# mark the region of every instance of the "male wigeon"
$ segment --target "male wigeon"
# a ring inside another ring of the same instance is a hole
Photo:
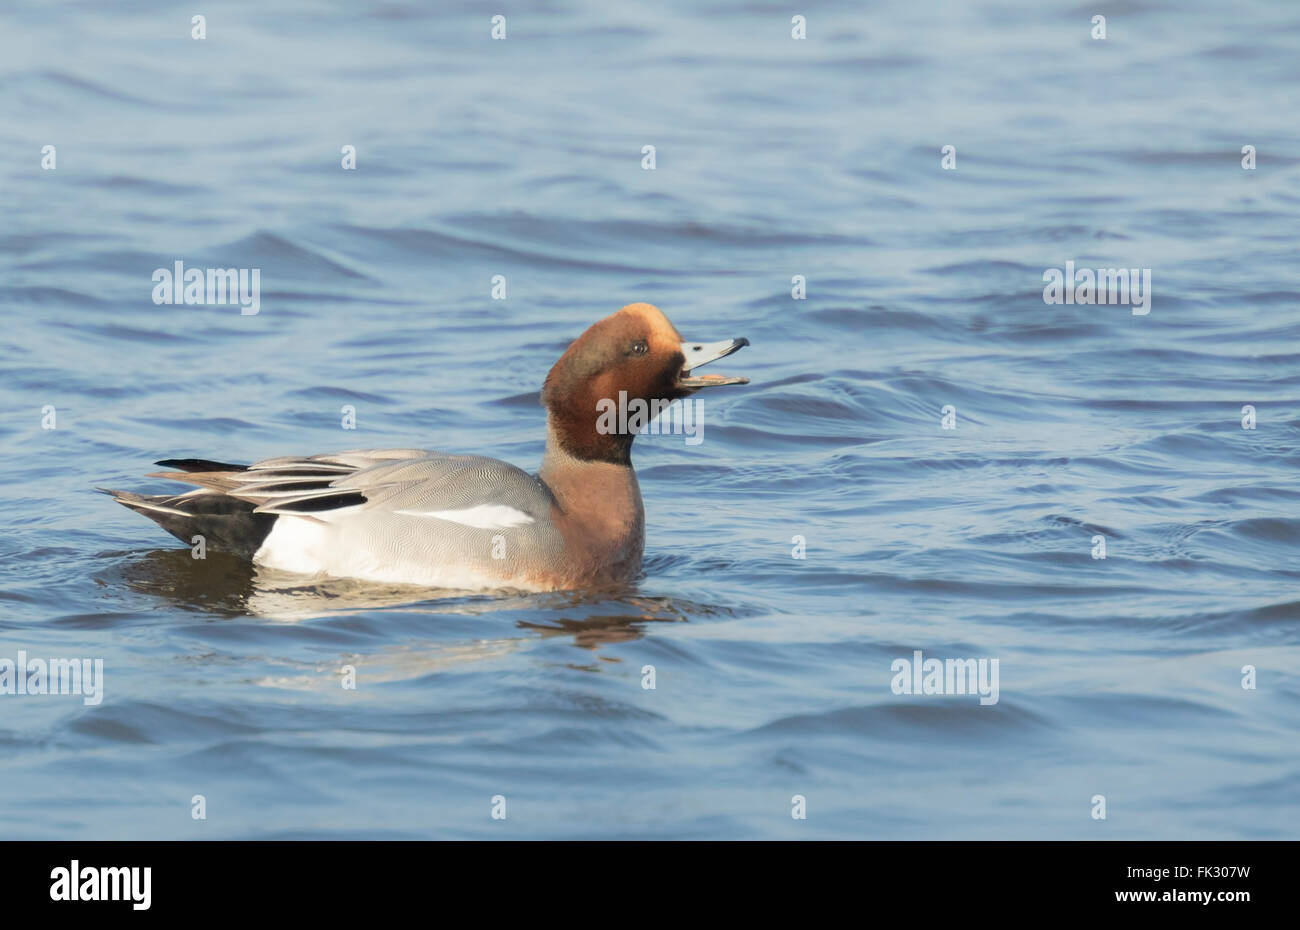
[[[744,377],[693,374],[694,370],[749,345],[745,338],[706,343],[686,341],[657,307],[637,302],[594,324],[569,346],[547,375],[540,397],[547,411],[547,448],[536,476],[495,458],[407,449],[359,451],[270,459],[246,466],[196,459],[163,460],[156,464],[179,470],[150,474],[199,486],[177,497],[108,491],[117,501],[145,515],[188,544],[200,534],[207,548],[239,555],[265,567],[301,573],[468,590],[500,589],[561,590],[629,580],[639,572],[644,546],[644,509],[630,454],[634,431],[618,432],[617,418],[601,414],[619,400],[666,403],[710,386],[748,383]]]

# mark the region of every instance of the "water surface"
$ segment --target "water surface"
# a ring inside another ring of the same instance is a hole
[[[0,695],[0,833],[8,837],[1296,838],[1300,809],[1300,484],[1300,122],[1300,12],[1292,2],[1107,4],[1108,39],[1090,39],[1092,6],[1033,2],[822,4],[807,8],[808,40],[792,40],[788,5],[559,2],[508,10],[508,39],[490,40],[491,7],[475,3],[226,3],[208,8],[207,39],[190,39],[190,11],[143,0],[106,4],[19,1],[0,10],[0,437],[0,656],[102,657],[105,699]],[[690,339],[750,338],[752,346],[726,364],[754,382],[705,394],[704,442],[645,436],[634,451],[649,520],[645,574],[630,590],[526,596],[454,595],[268,575],[216,554],[203,561],[93,488],[165,489],[142,475],[167,456],[230,459],[404,446],[493,455],[535,469],[543,447],[540,380],[567,343],[595,319],[638,299],[659,304]],[[261,269],[261,310],[153,304],[153,270],[185,265]],[[1000,700],[893,694],[892,661],[923,654],[1000,660]],[[1044,304],[1042,274],[1065,265],[1153,269],[1152,309]],[[57,168],[40,170],[42,146],[56,145]],[[356,146],[357,170],[340,168],[342,146]],[[1257,147],[1257,169],[1242,170],[1242,145]],[[192,796],[206,797],[207,820],[191,819]],[[807,798],[807,820],[791,818],[792,796]],[[1091,818],[1093,796],[1107,797],[1107,820]],[[956,146],[957,169],[941,168],[942,146]],[[642,146],[656,146],[656,170],[642,170]]]

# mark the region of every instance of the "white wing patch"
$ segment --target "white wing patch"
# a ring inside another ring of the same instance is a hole
[[[474,507],[458,510],[434,511],[400,510],[395,512],[404,515],[439,519],[481,529],[501,529],[534,523],[532,516],[509,506],[483,504]]]

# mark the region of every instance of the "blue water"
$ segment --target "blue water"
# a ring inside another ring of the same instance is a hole
[[[0,695],[0,836],[17,837],[1295,838],[1300,832],[1300,120],[1300,5],[994,2],[549,4],[233,2],[192,9],[165,3],[10,2],[0,7],[0,656],[101,657],[104,697]],[[649,520],[644,576],[626,592],[470,597],[269,575],[213,553],[205,561],[93,488],[167,489],[144,475],[160,457],[231,459],[404,446],[489,454],[535,469],[543,447],[539,382],[572,337],[631,301],[657,303],[690,339],[750,338],[725,368],[753,382],[707,394],[704,442],[645,436],[634,451]],[[1066,264],[1153,269],[1151,310],[1043,303],[1043,270]],[[261,269],[261,309],[154,304],[151,274],[175,263]],[[997,658],[1001,699],[893,693],[891,663],[920,649],[931,658]],[[190,39],[190,15],[207,12],[207,39]],[[789,37],[794,12],[808,15],[808,39]],[[489,38],[494,13],[507,14],[507,40]],[[1096,12],[1107,15],[1107,39],[1089,38]],[[342,146],[356,146],[357,170],[341,169]],[[791,299],[792,276],[806,276],[806,300]]]

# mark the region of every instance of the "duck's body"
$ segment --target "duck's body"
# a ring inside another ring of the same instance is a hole
[[[608,431],[599,421],[600,402],[621,396],[668,401],[712,384],[744,383],[744,378],[692,377],[689,369],[727,355],[748,343],[744,339],[710,345],[686,344],[656,307],[636,303],[593,326],[569,347],[547,377],[542,399],[548,410],[547,452],[536,476],[494,458],[406,449],[357,451],[298,458],[278,458],[243,466],[193,459],[158,462],[175,470],[156,475],[199,485],[198,490],[174,497],[111,492],[117,501],[148,516],[188,544],[203,535],[207,549],[234,553],[265,567],[293,572],[465,590],[510,589],[547,591],[629,581],[639,572],[644,545],[644,508],[629,453],[633,434]]]
[[[226,548],[264,567],[294,572],[464,590],[509,588],[533,591],[562,589],[629,580],[639,570],[644,542],[644,513],[634,471],[630,466],[575,461],[551,448],[538,476],[493,458],[402,449],[361,451],[261,462],[240,470],[219,463],[166,461],[158,464],[191,468],[162,475],[205,484],[205,489],[149,507],[149,502],[118,498],[150,516],[184,540],[203,530],[201,515],[188,512],[212,503],[213,494],[247,504],[247,519],[236,524],[243,537],[224,540]],[[273,516],[273,522],[257,521],[257,516]]]

